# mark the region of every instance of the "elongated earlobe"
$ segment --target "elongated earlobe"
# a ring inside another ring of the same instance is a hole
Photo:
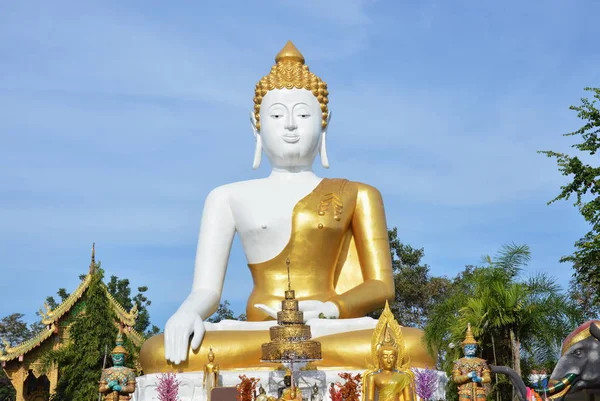
[[[254,155],[253,164],[253,169],[255,169],[259,168],[261,163],[262,149],[262,142],[260,134],[256,134],[256,142]]]
[[[329,168],[329,164],[326,145],[326,137],[327,133],[328,132],[324,131],[321,138],[320,155],[321,159],[321,163],[324,168]]]
[[[253,163],[253,169],[257,169],[260,166],[262,154],[262,142],[260,134],[256,126],[256,119],[254,113],[250,111],[250,119],[251,125],[255,139],[255,149]]]
[[[323,132],[321,137],[320,152],[321,159],[321,163],[324,168],[329,168],[329,163],[328,159],[326,143],[327,131],[328,130],[331,117],[331,112],[330,112],[327,117],[327,123],[326,128]]]

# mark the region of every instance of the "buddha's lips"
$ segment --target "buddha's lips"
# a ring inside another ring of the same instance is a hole
[[[285,142],[290,143],[295,143],[299,141],[300,137],[299,135],[283,135],[282,138]]]

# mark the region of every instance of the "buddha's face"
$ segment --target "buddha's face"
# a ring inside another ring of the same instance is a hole
[[[208,357],[209,362],[213,362],[214,360],[214,354],[210,353],[209,352]]]
[[[125,355],[121,353],[116,353],[118,354],[112,354],[111,357],[114,366],[123,366],[125,362]]]
[[[397,352],[392,349],[382,349],[379,354],[380,367],[385,370],[393,370],[396,365],[397,359]]]
[[[477,350],[477,346],[474,344],[466,344],[463,349],[464,351],[465,356],[472,357],[476,355]]]
[[[273,167],[279,167],[283,168],[311,166],[318,152],[323,131],[322,124],[322,114],[320,105],[315,96],[309,90],[292,88],[294,89],[275,89],[268,92],[262,100],[260,108],[260,133],[262,141],[262,146]]]

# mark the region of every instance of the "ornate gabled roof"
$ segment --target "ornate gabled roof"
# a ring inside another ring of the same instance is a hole
[[[40,345],[54,333],[54,327],[47,327],[35,336],[28,340],[18,345],[11,347],[5,342],[5,351],[0,350],[0,361],[6,362],[16,358],[29,352]]]
[[[47,310],[44,312],[40,310],[40,313],[42,317],[42,323],[46,325],[51,324],[55,322],[67,313],[83,295],[89,286],[92,279],[92,274],[87,274],[75,291],[68,296],[63,302],[54,309],[50,310],[47,305],[45,305]]]
[[[146,341],[145,337],[134,329],[131,329],[131,331],[125,331],[125,334],[136,346],[141,347],[141,345]]]
[[[93,246],[89,272],[84,278],[76,289],[59,305],[52,310],[47,304],[44,304],[46,311],[39,311],[42,318],[41,322],[46,325],[46,329],[30,339],[18,345],[11,347],[5,343],[5,351],[0,350],[0,361],[9,361],[27,353],[40,345],[53,334],[55,326],[61,318],[70,311],[73,307],[81,298],[89,287],[93,275],[96,271],[95,252],[95,246]],[[105,285],[101,283],[104,290],[110,306],[120,323],[128,327],[125,331],[126,336],[137,346],[140,346],[145,340],[144,336],[133,329],[135,325],[138,314],[137,304],[133,306],[130,311],[126,311],[110,293]]]
[[[126,311],[124,307],[110,294],[106,286],[102,285],[102,286],[105,291],[108,298],[110,304],[112,308],[119,320],[121,322],[127,326],[131,327],[135,326],[136,320],[138,316],[138,309],[136,304],[129,310],[131,311]]]

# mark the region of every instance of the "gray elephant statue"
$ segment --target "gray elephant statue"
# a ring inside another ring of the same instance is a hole
[[[590,401],[594,400],[596,394],[600,394],[600,321],[594,320],[585,323],[577,328],[564,340],[561,352],[561,356],[550,377],[549,387],[535,389],[541,399],[545,399],[575,401],[580,399]],[[520,401],[525,401],[526,395],[526,387],[521,377],[513,370],[507,367],[499,366],[491,366],[491,372],[506,375],[512,382]]]

